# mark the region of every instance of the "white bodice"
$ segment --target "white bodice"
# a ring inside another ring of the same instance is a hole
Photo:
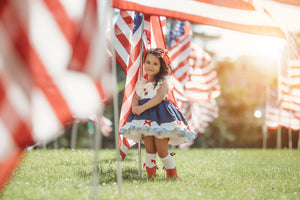
[[[157,93],[157,91],[162,83],[164,83],[166,80],[158,82],[157,86],[154,89],[154,83],[152,82],[147,82],[147,80],[143,78],[136,83],[136,92],[137,94],[141,99],[150,98],[154,97]]]

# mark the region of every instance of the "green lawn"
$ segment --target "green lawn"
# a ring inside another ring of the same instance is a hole
[[[208,199],[215,200],[222,199],[251,200],[276,199],[280,200],[285,199],[289,200],[300,199],[300,151],[296,150],[224,149],[202,149],[182,150],[174,149],[177,168],[179,178],[175,180],[165,180],[165,172],[159,159],[157,163],[159,168],[157,177],[153,180],[147,178],[144,168],[142,172],[142,178],[138,180],[138,157],[136,149],[132,149],[126,159],[122,163],[122,194],[120,198],[116,178],[116,161],[115,150],[102,150],[98,153],[100,158],[99,171],[98,199],[143,199],[147,200],[174,199]],[[0,195],[0,199],[19,200],[23,199],[30,200],[38,199],[53,200],[93,199],[92,174],[94,154],[92,150],[36,150],[27,153],[22,163],[7,186]],[[142,155],[145,152],[143,148]]]

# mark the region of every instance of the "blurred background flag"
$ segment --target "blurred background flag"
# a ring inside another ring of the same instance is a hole
[[[25,1],[12,3],[12,1],[1,1],[0,4],[0,84],[0,168],[0,189],[2,189],[21,159],[24,150],[28,145],[32,145],[34,141],[32,134],[32,125],[30,120],[31,116],[31,101],[30,94],[32,86],[32,67],[28,63],[30,59],[28,37],[28,2]],[[21,6],[21,10],[16,9]]]
[[[292,5],[296,6],[300,6],[300,2],[297,0],[274,0],[272,1],[277,1],[278,2]]]
[[[220,95],[220,89],[215,68],[210,56],[200,47],[196,43],[192,41],[192,35],[191,24],[187,21],[176,20],[171,22],[171,29],[169,34],[168,43],[172,63],[173,72],[172,76],[175,90],[174,91],[175,96],[180,98],[176,99],[183,108],[183,112],[189,122],[190,125],[195,132],[199,134],[203,134],[205,129],[218,115],[218,107],[215,98]],[[180,148],[188,148],[193,142],[189,142],[188,144],[180,145]],[[179,96],[176,91],[181,91]]]
[[[108,99],[110,94],[110,89],[104,90],[101,84],[105,77],[109,80],[109,69],[102,58],[106,55],[105,45],[100,42],[106,39],[99,37],[99,17],[97,1],[77,1],[75,5],[66,4],[62,1],[55,0],[51,1],[30,0],[22,1],[13,1],[5,0],[0,2],[0,55],[1,59],[0,68],[1,81],[0,86],[0,132],[0,189],[6,183],[21,157],[22,153],[26,147],[38,142],[48,142],[58,137],[61,129],[68,123],[72,123],[74,119],[89,120],[102,112],[104,101]],[[79,55],[74,49],[78,47],[78,43],[82,43],[84,37],[88,37],[83,46],[86,53],[84,59],[75,59]],[[74,59],[82,72],[86,70],[87,74],[67,70],[72,61],[74,65]],[[104,24],[101,31],[106,32]],[[96,79],[91,78],[91,74],[95,75]],[[83,27],[87,33],[82,33]]]
[[[265,123],[268,129],[277,129],[279,125],[280,115],[280,110],[279,105],[277,92],[277,88],[273,87],[269,87],[267,91],[267,97],[266,110],[265,119]]]
[[[169,38],[168,39],[168,48],[170,52],[170,58],[172,62],[172,71],[174,78],[176,78],[180,83],[184,82],[187,78],[187,73],[189,65],[189,62],[188,57],[190,56],[191,48],[192,33],[191,26],[190,22],[186,21],[176,20],[171,22]]]

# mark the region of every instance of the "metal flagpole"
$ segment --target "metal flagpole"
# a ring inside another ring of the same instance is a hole
[[[264,123],[262,128],[263,136],[263,143],[262,148],[265,149],[267,148],[267,135],[268,129],[266,121],[266,116],[264,116]],[[267,106],[271,100],[271,90],[269,85],[267,88],[267,99],[265,104],[265,108],[267,108]]]
[[[73,151],[76,147],[77,135],[78,126],[79,122],[78,120],[75,120],[72,126],[71,135],[71,148]]]
[[[107,5],[108,11],[111,12],[109,16],[109,24],[111,24],[111,31],[112,33],[110,38],[111,40],[111,47],[112,61],[111,59],[112,65],[112,72],[113,76],[112,77],[113,93],[113,97],[114,117],[114,122],[115,142],[116,153],[117,165],[117,179],[119,194],[120,198],[122,195],[122,178],[121,161],[121,157],[119,147],[119,125],[118,127],[119,121],[119,117],[118,100],[118,96],[117,77],[117,73],[116,60],[114,46],[114,42],[113,35],[114,35],[113,18],[114,13],[112,7]],[[109,1],[109,5],[111,5],[111,1]]]
[[[281,125],[280,121],[281,117],[281,104],[280,102],[279,110],[279,114],[278,118],[279,118],[278,122],[277,137],[277,149],[281,149]]]
[[[99,178],[98,180],[99,167],[98,165],[100,161],[99,160],[100,140],[100,130],[99,123],[100,125],[98,113],[93,117],[94,135],[94,142],[93,146],[94,152],[94,159],[93,166],[92,181],[93,189],[92,198],[93,200],[97,200],[98,198]],[[99,48],[100,50],[104,50],[105,47],[104,42],[102,37],[104,37],[103,33],[100,32],[100,28],[103,23],[103,15],[100,16],[101,12],[101,8],[102,4],[101,5],[101,0],[97,0],[97,14],[98,28],[97,33],[99,38],[98,42]],[[99,55],[99,60],[104,59],[102,54],[104,53],[100,52]],[[98,61],[99,66],[97,67],[102,67],[102,65]],[[100,76],[99,79],[100,81]]]
[[[99,181],[98,177],[99,167],[98,165],[99,161],[99,156],[100,144],[102,143],[100,135],[101,134],[100,129],[100,121],[99,116],[98,114],[93,122],[94,128],[94,155],[93,172],[93,199],[96,200],[98,199],[98,191]]]
[[[290,81],[291,77],[290,72],[291,74],[290,69],[289,63],[288,65],[288,97],[289,113],[289,119],[288,140],[289,149],[292,149],[292,138],[291,131],[292,127],[291,127],[292,125],[292,121],[291,123],[292,118],[291,107],[291,90]]]
[[[140,180],[141,176],[142,163],[141,158],[141,140],[139,140],[138,143],[138,177]],[[143,77],[143,32],[142,30],[141,41],[142,39],[141,44],[141,48],[140,65],[140,78]],[[142,22],[141,27],[143,31],[144,29],[144,16],[143,14]]]
[[[262,129],[263,131],[263,149],[265,150],[267,147],[267,126],[268,125],[264,124]]]
[[[288,132],[289,146],[290,151],[292,148],[292,135],[291,130],[292,132],[291,127],[291,113],[289,113],[289,128]]]

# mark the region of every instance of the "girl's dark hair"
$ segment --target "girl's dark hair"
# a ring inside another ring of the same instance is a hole
[[[151,54],[155,56],[159,59],[160,63],[160,69],[159,73],[157,73],[154,77],[155,81],[154,85],[154,89],[157,86],[158,82],[164,80],[165,78],[169,73],[171,69],[171,65],[167,66],[163,59],[162,60],[161,54],[164,52],[163,49],[159,48],[153,48],[148,50],[147,50],[144,57],[144,63],[147,56],[147,55]]]

